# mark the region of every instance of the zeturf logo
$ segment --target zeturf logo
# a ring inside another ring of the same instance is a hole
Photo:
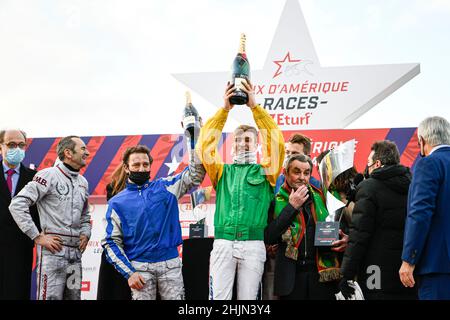
[[[313,64],[312,60],[299,59],[295,59],[291,58],[289,50],[282,60],[276,60],[272,62],[278,67],[276,71],[272,78],[275,78],[282,74],[283,74],[287,77],[294,76],[298,76],[302,73],[305,73],[313,77],[313,73],[308,69],[308,66]]]

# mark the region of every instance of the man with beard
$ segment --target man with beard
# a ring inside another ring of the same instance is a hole
[[[284,157],[284,140],[281,132],[272,118],[261,106],[256,104],[251,84],[244,82],[244,90],[248,95],[247,107],[252,111],[254,119],[261,133],[262,139],[262,161],[258,165],[256,161],[257,139],[257,129],[247,125],[241,125],[234,131],[233,158],[233,164],[224,164],[217,149],[228,114],[234,106],[228,101],[235,89],[231,84],[227,86],[224,98],[224,105],[213,117],[208,120],[201,131],[197,151],[216,191],[216,205],[214,221],[215,238],[210,258],[210,300],[231,300],[235,276],[237,273],[237,299],[255,300],[257,296],[266,258],[266,252],[264,242],[264,232],[267,222],[266,216],[268,208],[273,197],[273,188],[280,172]]]

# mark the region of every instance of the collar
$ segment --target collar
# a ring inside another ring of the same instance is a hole
[[[233,156],[233,164],[242,164],[240,165],[247,164],[256,164],[257,162],[257,155],[256,151],[252,152],[246,151],[245,152],[241,152],[238,154]]]
[[[439,145],[434,147],[429,154],[430,155],[435,151],[441,148],[448,147],[450,147],[450,145],[448,145],[442,144],[444,145]]]
[[[73,171],[66,167],[62,161],[60,164],[59,162],[56,166],[63,174],[69,178],[76,178],[79,174],[79,172]]]
[[[282,186],[283,189],[289,193],[287,194],[290,194],[292,190],[292,189],[288,184],[286,179]]]
[[[7,171],[11,169],[11,168],[6,165],[4,161],[2,161],[3,168],[4,170],[5,175]],[[21,164],[17,165],[19,166],[15,166],[17,167],[13,169],[18,174],[20,174],[20,170]]]
[[[135,191],[140,190],[144,190],[151,186],[154,183],[149,181],[142,185],[143,186],[138,186],[137,184],[131,183],[128,180],[126,183],[126,187],[128,190]]]

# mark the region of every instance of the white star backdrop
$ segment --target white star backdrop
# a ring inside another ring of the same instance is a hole
[[[85,0],[51,1],[1,0],[0,5],[0,106],[4,116],[0,117],[0,127],[20,127],[33,137],[60,136],[68,134],[91,135],[119,135],[181,132],[180,121],[186,87],[170,75],[174,73],[208,72],[228,70],[236,53],[240,32],[246,32],[248,39],[247,50],[252,69],[262,69],[284,5],[284,1],[258,0],[211,0],[185,1],[180,0],[158,1],[136,0],[127,1]],[[299,0],[313,42],[322,66],[368,65],[398,63],[421,63],[421,73],[349,126],[349,128],[403,127],[416,126],[425,116],[440,115],[450,119],[449,62],[450,2],[441,0],[356,1]],[[205,119],[212,115],[221,101],[213,105],[193,92],[193,102]]]

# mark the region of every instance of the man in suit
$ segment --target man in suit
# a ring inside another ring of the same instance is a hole
[[[26,236],[19,228],[13,219],[8,208],[11,201],[12,196],[16,195],[34,176],[36,172],[26,167],[21,163],[25,156],[26,142],[26,135],[23,131],[17,130],[2,130],[0,133],[0,148],[2,156],[2,165],[0,165],[0,280],[0,300],[26,300],[30,298],[32,263],[34,242]],[[35,222],[38,226],[38,216],[36,208],[32,207],[30,211]]]
[[[421,122],[417,130],[421,157],[414,168],[413,177],[408,196],[408,210],[405,231],[402,258],[403,262],[399,272],[402,283],[406,287],[413,287],[415,283],[413,272],[419,277],[418,286],[420,300],[429,299],[450,299],[450,204],[449,200],[450,190],[450,124],[446,119],[439,117],[430,117]]]

